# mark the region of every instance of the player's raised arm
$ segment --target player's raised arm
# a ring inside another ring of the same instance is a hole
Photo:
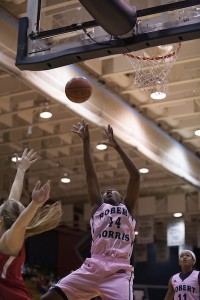
[[[16,160],[17,170],[15,178],[13,183],[11,189],[8,199],[12,199],[18,201],[20,201],[21,196],[22,192],[24,179],[26,171],[30,168],[30,166],[36,162],[38,159],[37,154],[32,148],[29,152],[27,148],[25,148],[23,153],[21,159],[19,158],[17,154],[15,154]]]
[[[109,124],[105,132],[107,136],[107,139],[101,142],[101,143],[114,148],[118,153],[122,160],[125,166],[129,173],[129,181],[127,186],[127,190],[126,194],[124,198],[124,202],[126,206],[130,213],[132,213],[137,201],[139,196],[140,180],[140,174],[133,161],[129,156],[122,148],[118,143],[115,138],[114,136],[112,127]]]
[[[101,205],[102,201],[102,197],[101,195],[99,183],[96,172],[94,168],[93,160],[91,152],[90,139],[88,124],[87,125],[83,119],[80,123],[79,121],[78,124],[73,126],[74,129],[72,131],[80,136],[83,142],[84,163],[85,165],[86,174],[86,178],[87,182],[89,199],[91,205],[95,210],[95,206],[97,206]]]
[[[38,181],[35,186],[32,193],[32,200],[28,206],[24,208],[21,203],[18,203],[14,200],[7,200],[1,205],[0,210],[0,218],[1,230],[6,230],[3,234],[0,239],[0,252],[15,256],[17,256],[22,247],[23,243],[24,243],[25,235],[27,227],[33,218],[40,207],[49,199],[50,189],[50,181],[48,181],[41,187],[40,181]],[[9,225],[9,220],[4,220],[4,211],[9,205],[16,206],[16,210],[17,209],[22,211],[19,216],[13,224],[8,230],[6,227],[8,223]]]

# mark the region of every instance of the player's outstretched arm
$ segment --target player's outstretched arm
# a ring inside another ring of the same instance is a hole
[[[91,152],[90,139],[88,124],[87,125],[83,119],[80,123],[79,121],[78,124],[73,126],[74,129],[71,131],[77,134],[81,137],[83,141],[83,145],[84,161],[86,173],[86,177],[88,189],[89,200],[92,207],[101,205],[102,203],[102,197],[101,195],[99,183],[96,172],[94,168],[93,160]]]
[[[101,142],[101,143],[114,148],[118,153],[122,160],[125,166],[129,173],[129,180],[127,188],[127,191],[124,200],[124,202],[128,209],[130,213],[132,213],[137,201],[139,196],[140,180],[140,174],[133,161],[129,156],[122,148],[115,139],[112,127],[109,124],[106,130],[105,128],[105,134],[106,132],[107,139]]]
[[[18,255],[18,254],[21,249],[24,242],[26,230],[27,227],[33,218],[40,207],[49,199],[50,189],[50,182],[49,180],[41,187],[40,181],[37,181],[32,193],[32,200],[29,205],[25,208],[11,227],[11,228],[6,231],[5,232],[2,236],[0,240],[0,252],[15,256]],[[3,218],[1,218],[1,222],[3,222]]]
[[[30,166],[36,162],[38,159],[37,154],[32,148],[29,152],[27,148],[25,148],[21,158],[20,160],[17,154],[15,154],[16,160],[17,170],[15,178],[11,188],[10,194],[8,199],[12,199],[18,201],[20,201],[21,196],[22,192],[24,179],[26,171],[30,168]]]

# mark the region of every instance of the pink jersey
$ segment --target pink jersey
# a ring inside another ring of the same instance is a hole
[[[130,264],[130,259],[132,252],[134,237],[135,220],[129,213],[125,205],[121,204],[114,206],[109,204],[103,203],[97,210],[90,221],[92,237],[91,258],[87,258],[79,269],[73,272],[59,281],[56,285],[52,287],[58,289],[67,296],[67,299],[72,300],[87,300],[95,297],[99,295],[102,299],[113,300],[133,300],[133,279],[134,275],[132,266]]]
[[[21,270],[23,263],[24,265],[25,257],[25,251],[24,246],[17,257],[4,254],[0,253],[0,300],[31,300],[31,298],[25,286],[22,276]]]
[[[120,258],[130,259],[132,252],[133,248],[133,244],[135,236],[134,231],[136,222],[134,218],[130,214],[124,204],[119,204],[118,206],[114,206],[106,203],[103,203],[98,209],[93,216],[90,221],[91,231],[92,235],[92,239],[91,254],[99,255],[112,256]]]
[[[174,300],[199,300],[200,298],[200,291],[198,275],[199,277],[199,271],[197,271],[193,270],[191,274],[186,278],[183,280],[179,277],[180,273],[175,274],[172,278],[171,281],[172,284],[175,292],[174,296]]]

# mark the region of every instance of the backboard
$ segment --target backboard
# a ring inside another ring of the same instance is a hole
[[[27,16],[19,19],[19,33],[16,66],[22,70],[42,70],[51,69],[99,57],[101,57],[139,50],[156,46],[199,38],[200,34],[200,5],[199,0],[187,0],[183,1],[165,0],[151,0],[147,1],[131,0],[124,1],[131,7],[135,6],[137,17],[136,25],[129,32],[122,36],[113,36],[104,30],[81,4],[78,0],[73,0],[68,1],[60,0],[55,1],[49,0],[27,0]],[[109,17],[112,18],[112,12]]]

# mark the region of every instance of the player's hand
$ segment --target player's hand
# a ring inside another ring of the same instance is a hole
[[[99,144],[103,144],[111,147],[116,148],[118,144],[114,137],[113,130],[111,126],[109,124],[106,130],[105,128],[105,134],[106,132],[107,139],[100,142],[99,143]]]
[[[71,130],[71,131],[79,135],[83,140],[88,139],[89,139],[89,135],[88,124],[84,122],[86,121],[82,120],[80,123],[79,121],[77,125],[73,125],[73,128],[75,129]]]
[[[41,184],[40,180],[38,180],[32,192],[32,201],[33,201],[40,206],[41,206],[49,199],[50,193],[50,180],[48,180],[41,188]]]
[[[17,156],[19,155],[15,153],[14,155],[16,158],[16,164],[18,169],[20,169],[25,172],[31,165],[35,163],[38,159],[37,153],[32,149],[28,152],[28,150],[26,147],[22,155],[21,159]]]

